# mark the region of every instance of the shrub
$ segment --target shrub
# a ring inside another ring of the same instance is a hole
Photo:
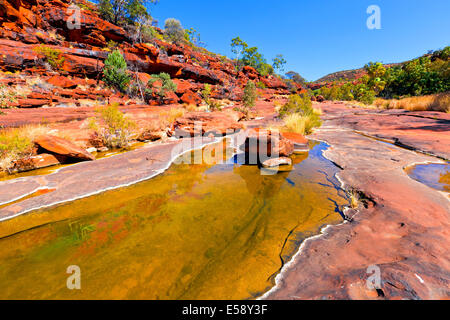
[[[204,88],[201,93],[204,100],[206,104],[210,104],[211,87],[209,84],[205,84],[204,87]]]
[[[127,118],[119,109],[117,104],[113,104],[109,106],[99,108],[95,111],[99,113],[103,123],[101,124],[91,120],[90,127],[97,132],[105,145],[110,148],[122,148],[127,147],[135,135],[134,129],[136,128],[135,122]]]
[[[317,117],[307,116],[302,115],[298,113],[294,113],[289,115],[284,118],[285,127],[289,132],[293,132],[298,133],[303,135],[307,135],[312,133],[313,128],[321,126],[321,123]]]
[[[251,107],[252,108],[255,106],[257,97],[256,87],[253,81],[248,81],[244,89],[244,92],[242,101],[242,105],[243,106],[234,108],[235,111],[242,112],[245,116],[246,119],[250,118],[249,117]]]
[[[253,81],[248,81],[244,89],[243,102],[244,106],[247,108],[251,108],[255,106],[257,96],[256,87]]]
[[[159,118],[160,122],[164,127],[168,127],[172,125],[177,119],[183,117],[187,111],[183,108],[172,108],[168,111],[164,111],[159,113]]]
[[[172,18],[170,18],[165,21],[165,26],[164,35],[166,39],[174,43],[180,43],[184,41],[185,39],[185,32],[179,20]]]
[[[34,48],[33,51],[39,55],[40,55],[44,56],[45,60],[50,66],[53,70],[61,70],[63,66],[65,59],[61,51],[49,47],[44,45],[38,45],[40,46]]]
[[[279,112],[281,117],[283,117],[287,115],[295,113],[299,113],[303,115],[307,115],[313,113],[313,111],[311,99],[308,94],[304,93],[303,93],[299,95],[291,95],[287,103],[281,107]]]
[[[305,135],[312,133],[313,128],[321,126],[322,122],[320,118],[321,111],[313,108],[310,96],[306,93],[299,95],[291,95],[287,103],[281,107],[279,112],[285,123],[286,128],[290,131],[298,133]]]
[[[44,126],[36,125],[38,126],[26,126],[19,128],[0,130],[0,169],[10,173],[15,161],[31,156],[33,152],[34,140],[37,136],[47,133],[48,129]]]
[[[222,108],[222,105],[217,101],[213,100],[210,98],[211,92],[212,90],[210,85],[209,84],[205,84],[204,88],[201,93],[203,98],[203,99],[208,106],[209,109],[213,111],[215,110],[219,110],[219,112]]]
[[[105,82],[108,86],[112,87],[122,92],[125,92],[127,86],[131,80],[127,70],[127,64],[122,54],[117,50],[110,53],[105,61],[105,66],[103,72],[103,78]]]
[[[147,100],[151,99],[147,96],[155,94],[159,96],[160,100],[164,99],[167,95],[168,92],[174,92],[177,90],[177,86],[171,79],[170,75],[166,73],[160,73],[159,75],[153,74],[151,79],[148,82],[148,87],[146,90]]]
[[[264,82],[260,81],[257,83],[257,87],[261,89],[266,89],[266,86]]]
[[[164,39],[163,35],[158,32],[153,26],[143,26],[141,29],[142,42],[149,42],[154,39],[160,40],[161,41],[165,40]]]

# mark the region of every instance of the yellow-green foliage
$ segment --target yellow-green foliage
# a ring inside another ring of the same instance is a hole
[[[320,119],[321,110],[315,110],[312,106],[311,98],[306,93],[301,95],[291,95],[287,103],[281,107],[279,112],[284,121],[287,130],[305,135],[312,134],[313,128],[321,126],[322,122]]]
[[[53,69],[57,70],[62,69],[65,59],[62,54],[62,52],[56,49],[54,49],[44,45],[38,45],[40,46],[34,48],[33,51],[40,55],[44,56],[46,60]]]
[[[165,127],[172,125],[177,119],[183,117],[187,111],[183,108],[172,108],[168,111],[164,111],[159,113],[159,117],[161,124]]]
[[[284,119],[285,126],[288,131],[298,133],[303,135],[307,135],[311,134],[314,128],[320,125],[314,117],[309,116],[305,116],[298,113],[287,115]]]
[[[244,89],[243,103],[246,108],[251,108],[255,106],[257,97],[256,87],[253,81],[248,81]]]
[[[288,102],[281,107],[279,112],[281,117],[283,117],[287,115],[295,113],[299,113],[303,115],[306,115],[313,112],[312,104],[311,99],[308,94],[302,93],[304,94],[296,95],[291,95],[288,100]]]
[[[98,133],[107,147],[112,148],[120,148],[127,147],[136,134],[134,130],[136,127],[136,123],[125,116],[119,109],[117,104],[113,104],[108,106],[102,107],[96,110],[100,115],[103,123],[101,124],[91,121],[90,126],[93,129]]]
[[[33,146],[33,139],[35,138],[29,135],[29,131],[24,128],[17,128],[13,129],[7,129],[0,132],[0,169],[7,171],[13,166],[13,162],[22,158],[26,156],[31,155]]]
[[[205,83],[204,88],[201,93],[204,100],[206,104],[210,105],[210,98],[211,92],[212,90],[210,85]]]

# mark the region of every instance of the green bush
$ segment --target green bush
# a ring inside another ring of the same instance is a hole
[[[0,170],[2,170],[11,173],[10,170],[13,166],[14,162],[15,161],[32,154],[32,150],[34,145],[32,139],[27,136],[27,132],[21,128],[16,128],[14,129],[8,129],[0,131]]]
[[[103,79],[107,85],[116,89],[122,92],[125,92],[127,87],[131,80],[130,76],[127,69],[127,64],[122,54],[117,50],[110,53],[105,61],[105,65],[103,71]]]
[[[303,94],[295,95],[291,95],[289,98],[288,102],[280,108],[279,113],[281,117],[283,117],[289,114],[298,113],[305,115],[312,113],[313,113],[313,111],[311,99],[309,95],[305,93],[301,93]]]
[[[294,132],[305,134],[310,134],[313,128],[322,126],[322,122],[320,118],[320,112],[316,111],[312,106],[311,98],[308,93],[303,93],[299,95],[291,95],[287,103],[280,108],[279,113],[280,117],[284,120],[288,129]]]
[[[33,51],[39,55],[45,56],[44,57],[46,61],[49,64],[53,70],[61,70],[63,66],[65,59],[62,54],[61,50],[54,49],[44,45],[38,45],[40,46],[34,48]]]
[[[180,43],[184,41],[185,39],[185,31],[182,26],[180,21],[176,19],[172,18],[170,18],[165,21],[165,25],[164,36],[167,40],[172,42],[175,43]]]
[[[265,89],[267,88],[264,82],[260,81],[259,81],[256,86],[258,87],[256,88]]]
[[[90,124],[91,129],[94,129],[100,136],[105,145],[110,148],[122,148],[127,147],[135,135],[134,129],[136,128],[136,123],[126,117],[119,109],[117,104],[112,104],[112,105],[99,108],[96,110],[100,115],[103,123],[99,124],[95,121]]]
[[[244,106],[247,108],[252,108],[255,106],[257,97],[256,87],[253,81],[248,81],[244,89],[243,102]]]
[[[175,92],[177,90],[177,86],[171,79],[170,75],[166,73],[160,73],[159,75],[153,74],[151,79],[148,82],[148,87],[150,87],[146,89],[146,94],[147,96],[155,94],[158,95],[161,100],[167,97],[167,93],[171,92]],[[157,82],[159,82],[159,85],[156,85]]]

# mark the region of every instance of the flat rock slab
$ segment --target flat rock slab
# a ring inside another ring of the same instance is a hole
[[[301,250],[277,278],[277,286],[263,297],[267,299],[442,299],[450,297],[450,202],[445,195],[410,178],[404,171],[404,167],[413,163],[430,161],[439,162],[438,159],[394,146],[362,136],[350,130],[329,127],[318,131],[311,137],[328,142],[332,146],[325,152],[325,156],[343,168],[337,177],[345,183],[345,189],[355,189],[363,192],[369,199],[367,209],[363,208],[354,217],[353,221],[327,228],[323,235],[305,242]],[[370,266],[377,266],[381,272],[381,287],[379,291],[368,289],[366,281],[374,273],[367,273]]]
[[[38,209],[78,199],[105,191],[130,185],[148,179],[165,171],[176,157],[189,149],[191,139],[184,139],[163,144],[149,145],[143,148],[132,151],[115,156],[91,162],[84,162],[64,168],[52,174],[44,176],[31,176],[8,181],[0,182],[0,204],[9,203],[30,195],[40,189],[51,189],[52,192],[23,200],[0,209],[0,221],[7,220],[19,215]],[[203,144],[212,143],[217,140],[204,138]],[[184,148],[178,147],[185,142]]]
[[[439,112],[414,112],[403,110],[388,110],[366,109],[359,107],[351,107],[347,105],[338,103],[324,103],[320,105],[323,111],[322,119],[326,120],[325,125],[356,130],[379,138],[388,139],[393,141],[400,145],[411,147],[450,161],[450,114]]]

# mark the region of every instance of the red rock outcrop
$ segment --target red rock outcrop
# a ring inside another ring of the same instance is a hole
[[[262,163],[271,158],[288,157],[294,153],[294,144],[289,140],[283,137],[279,132],[261,129],[252,129],[247,132],[247,136],[245,142],[241,147],[241,148],[246,154],[250,161],[257,161]]]
[[[87,161],[95,160],[94,156],[85,150],[66,140],[55,136],[46,135],[37,137],[34,142],[41,148],[45,150],[55,154],[65,156],[74,159],[78,160]]]
[[[217,136],[222,136],[233,133],[243,128],[242,124],[238,123],[239,115],[233,116],[234,111],[232,112],[193,112],[177,120],[174,125],[175,132],[175,136],[180,137],[192,137],[202,135],[206,136],[210,134]]]
[[[66,157],[62,156],[45,153],[25,158],[15,161],[13,167],[10,171],[13,172],[24,172],[48,167],[61,164],[65,161]]]
[[[123,53],[129,67],[137,76],[142,83],[146,84],[152,74],[166,72],[174,79],[178,87],[177,96],[172,95],[165,101],[155,100],[154,104],[161,103],[174,103],[181,102],[199,104],[196,96],[206,83],[212,85],[212,97],[218,99],[240,100],[242,96],[242,89],[249,80],[264,83],[268,94],[288,94],[287,85],[277,76],[262,76],[252,67],[245,67],[238,73],[230,59],[212,54],[203,49],[193,48],[187,45],[175,45],[154,38],[150,43],[133,43],[133,34],[100,18],[93,4],[88,1],[80,0],[76,1],[81,7],[79,28],[72,26],[72,18],[75,8],[71,0],[1,0],[0,5],[0,71],[21,72],[28,75],[38,75],[48,78],[48,82],[54,86],[69,90],[75,89],[78,83],[68,78],[68,76],[93,80],[100,80],[105,58],[109,55],[108,43],[114,41]],[[28,100],[16,105],[23,107],[36,107],[61,103],[80,103],[66,99],[96,99],[92,97],[86,97],[82,94],[71,95],[66,93],[62,95],[48,94],[46,98],[53,101],[38,101],[31,97],[23,97]],[[35,47],[43,45],[60,52],[64,60],[61,70],[50,72],[46,66],[39,62],[46,58],[36,52]]]

